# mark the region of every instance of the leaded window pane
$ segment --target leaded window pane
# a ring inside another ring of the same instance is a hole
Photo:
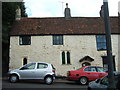
[[[19,41],[20,45],[30,45],[31,43],[31,36],[20,36],[20,37]]]
[[[65,52],[63,50],[62,55],[62,64],[65,64]]]
[[[106,50],[106,39],[105,35],[98,35],[96,36],[97,46],[97,50]]]
[[[63,45],[63,35],[53,35],[53,45]]]
[[[70,64],[70,52],[67,52],[67,64]]]

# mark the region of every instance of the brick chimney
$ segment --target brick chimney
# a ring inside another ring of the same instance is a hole
[[[64,13],[66,19],[70,18],[71,17],[70,8],[68,8],[68,3],[66,3],[66,7]]]
[[[21,18],[21,10],[19,6],[18,7],[16,10],[16,17],[15,15],[16,20],[20,20]]]

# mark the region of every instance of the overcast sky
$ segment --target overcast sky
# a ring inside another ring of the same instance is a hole
[[[64,15],[64,8],[66,7],[66,3],[68,3],[68,6],[71,10],[71,16],[74,17],[99,17],[99,12],[101,8],[102,3],[103,5],[103,0],[24,0],[26,8],[26,11],[29,17],[63,17]],[[118,3],[120,0],[108,0],[109,10],[109,15],[112,16],[118,16]]]

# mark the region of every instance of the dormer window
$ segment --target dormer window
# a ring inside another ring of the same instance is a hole
[[[30,45],[31,43],[31,36],[20,36],[19,39],[19,44],[22,45]]]

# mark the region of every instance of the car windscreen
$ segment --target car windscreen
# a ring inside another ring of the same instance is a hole
[[[77,69],[75,70],[79,70],[83,67]]]

